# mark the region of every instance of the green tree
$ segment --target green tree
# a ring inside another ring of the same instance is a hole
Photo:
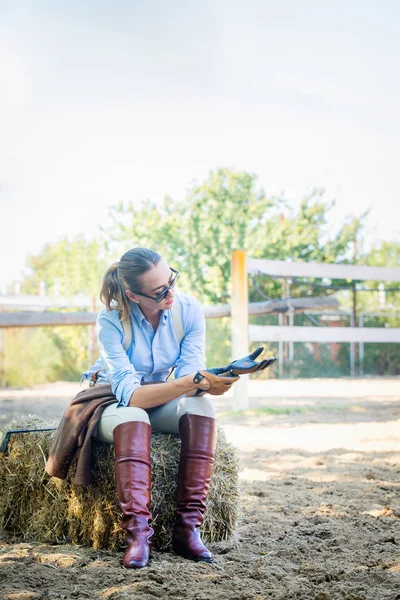
[[[167,196],[161,206],[151,202],[120,204],[110,209],[109,224],[103,230],[107,250],[117,256],[133,246],[147,246],[159,251],[166,260],[180,271],[180,287],[185,291],[194,293],[202,304],[230,303],[231,255],[233,249],[245,249],[252,258],[285,259],[336,263],[352,261],[354,241],[362,226],[362,219],[349,219],[336,231],[332,231],[328,221],[328,215],[335,202],[325,202],[323,191],[316,189],[304,198],[297,210],[292,209],[287,201],[278,197],[268,197],[258,185],[256,175],[238,170],[221,168],[211,172],[206,181],[191,186],[183,200],[178,202]],[[230,359],[230,318],[207,322],[207,364],[223,364]],[[249,290],[250,301],[281,297],[283,292],[282,280],[260,275],[251,279]],[[297,281],[292,284],[291,292],[292,296],[303,296],[311,290],[308,284]],[[313,296],[332,293],[330,287],[313,290]],[[264,323],[265,316],[251,321]]]
[[[56,286],[60,295],[65,296],[84,294],[91,296],[98,295],[102,275],[108,262],[104,256],[104,244],[98,240],[87,241],[83,235],[78,235],[73,241],[65,237],[55,243],[46,244],[40,253],[36,255],[30,255],[27,260],[27,265],[31,272],[22,283],[22,292],[37,295],[41,282],[45,282],[47,293],[51,296]]]
[[[256,189],[256,176],[244,172],[225,169],[219,169],[211,174],[209,179],[201,185],[194,185],[190,188],[184,201],[178,202],[167,196],[160,206],[148,200],[138,206],[132,202],[118,205],[110,209],[110,223],[103,231],[109,251],[122,252],[137,245],[150,247],[158,251],[173,265],[181,271],[180,286],[195,293],[200,301],[212,303],[225,302],[229,301],[230,260],[232,248],[246,248],[257,233],[257,229],[267,218],[269,210],[274,210],[276,203],[267,199],[263,191]]]
[[[41,328],[6,330],[5,343],[7,350],[6,378],[9,385],[29,385],[49,380],[76,380],[81,372],[88,367],[88,339],[89,333],[87,327],[48,327]],[[28,256],[27,264],[31,272],[22,283],[22,292],[37,295],[41,282],[45,282],[47,295],[53,295],[56,287],[60,296],[69,296],[81,294],[94,299],[98,297],[102,275],[108,262],[104,255],[104,244],[98,240],[86,240],[82,234],[71,240],[65,237],[58,242],[45,245],[40,254]]]
[[[160,207],[149,200],[139,205],[132,203],[115,205],[110,211],[110,225],[103,229],[108,249],[118,253],[136,245],[148,246],[160,252],[170,263],[181,271],[180,286],[185,290],[196,294],[202,303],[228,303],[230,298],[231,254],[233,249],[244,249],[254,258],[285,259],[326,262],[350,262],[352,245],[356,233],[362,225],[360,219],[351,219],[336,231],[331,231],[326,217],[334,203],[324,201],[322,190],[315,190],[302,201],[297,211],[291,210],[287,202],[277,197],[267,197],[263,189],[258,187],[256,175],[237,170],[221,168],[210,173],[208,179],[201,184],[194,184],[188,191],[184,201],[178,202],[167,196]],[[264,294],[271,297],[281,297],[281,281],[260,276],[259,286]],[[257,289],[250,291],[250,299],[260,299]],[[303,295],[304,291],[299,284],[293,291],[298,295]]]

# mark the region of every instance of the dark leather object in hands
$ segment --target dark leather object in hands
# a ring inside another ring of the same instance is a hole
[[[263,352],[264,347],[260,347],[249,355],[234,361],[225,367],[207,369],[205,370],[216,375],[242,375],[264,370],[276,361],[276,358],[269,358],[256,363],[255,359]]]
[[[203,370],[217,376],[233,377],[264,370],[276,361],[276,358],[271,358],[256,362],[255,360],[263,351],[265,347],[259,347],[251,354],[235,361],[224,367],[220,367]],[[195,395],[196,396],[200,394],[202,390],[198,390]]]

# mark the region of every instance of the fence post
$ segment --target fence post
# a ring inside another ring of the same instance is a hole
[[[238,250],[232,252],[231,268],[232,282],[231,302],[232,334],[232,358],[237,359],[249,353],[248,324],[248,289],[247,260],[246,251]],[[234,391],[234,410],[245,410],[249,408],[248,397],[248,375],[243,375],[240,379],[233,387]]]
[[[284,376],[284,349],[283,342],[279,340],[278,345],[278,361],[279,377],[281,380]],[[281,311],[278,315],[278,325],[281,327],[285,326],[284,325],[284,317]]]
[[[93,325],[88,325],[88,342],[87,346],[88,358],[88,362],[90,366],[93,361],[93,351],[95,346],[96,336],[96,327]],[[96,299],[93,295],[91,299],[90,309],[91,313],[96,311]]]
[[[359,372],[360,376],[364,376],[364,343],[360,341],[359,346]],[[359,326],[360,328],[364,327],[364,313],[359,314]]]
[[[294,342],[290,340],[289,345],[289,369],[290,367],[289,376],[291,378],[293,378],[294,353]],[[294,312],[293,308],[290,308],[288,312],[288,325],[292,327],[294,326]]]
[[[5,355],[4,330],[0,328],[0,387],[5,387],[6,385],[5,372]]]
[[[351,377],[355,377],[356,369],[355,367],[356,363],[355,342],[351,342],[350,345],[350,375]],[[353,327],[355,326],[354,313],[352,312],[350,316],[350,326]]]

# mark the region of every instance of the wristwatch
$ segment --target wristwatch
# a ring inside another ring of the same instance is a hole
[[[195,375],[193,379],[193,382],[197,384],[199,384],[202,380],[206,378],[204,375],[203,375],[198,371]]]
[[[204,378],[205,379],[208,381],[207,377],[204,375],[203,375],[198,371],[195,375],[193,379],[193,382],[197,384],[201,382]],[[199,387],[194,395],[194,396],[198,396],[205,391],[207,391],[200,388]]]

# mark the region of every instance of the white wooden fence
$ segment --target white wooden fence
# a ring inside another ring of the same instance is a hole
[[[291,313],[290,326],[264,326],[248,325],[248,274],[256,275],[261,273],[275,277],[308,277],[355,280],[370,280],[400,282],[400,268],[373,267],[361,265],[349,265],[277,261],[252,258],[248,258],[245,251],[235,250],[232,255],[232,356],[241,356],[249,353],[249,341],[269,342],[320,342],[324,343],[335,342],[363,343],[367,342],[382,343],[400,343],[400,328],[390,328],[326,327],[322,328],[293,326],[293,309]],[[248,376],[244,376],[234,387],[235,410],[248,409]],[[294,301],[290,298],[290,304]]]
[[[248,274],[258,274],[263,273],[271,276],[294,277],[322,277],[331,279],[372,280],[400,282],[400,268],[372,267],[361,265],[347,265],[274,261],[262,259],[248,258],[245,251],[235,250],[232,254],[232,283],[231,304],[204,307],[205,318],[217,318],[232,315],[232,357],[240,357],[249,353],[249,341],[272,342],[348,342],[352,345],[356,343],[374,342],[381,343],[400,343],[400,328],[306,327],[293,326],[293,316],[296,311],[303,312],[334,309],[338,307],[337,299],[331,297],[286,299],[255,303],[248,303]],[[76,297],[71,305],[71,299],[57,298],[57,302],[46,297],[42,298],[38,302],[38,297],[16,297],[9,306],[9,297],[0,297],[0,308],[31,308],[22,312],[0,312],[0,359],[5,350],[2,341],[2,329],[10,327],[30,327],[68,325],[94,325],[98,313],[94,311],[94,300],[84,297]],[[253,315],[288,312],[291,326],[261,326],[249,325],[249,315]],[[235,393],[235,408],[239,410],[248,408],[248,376],[243,376],[234,387]],[[43,310],[52,307],[68,307],[91,307],[92,311],[64,312],[52,312]]]

